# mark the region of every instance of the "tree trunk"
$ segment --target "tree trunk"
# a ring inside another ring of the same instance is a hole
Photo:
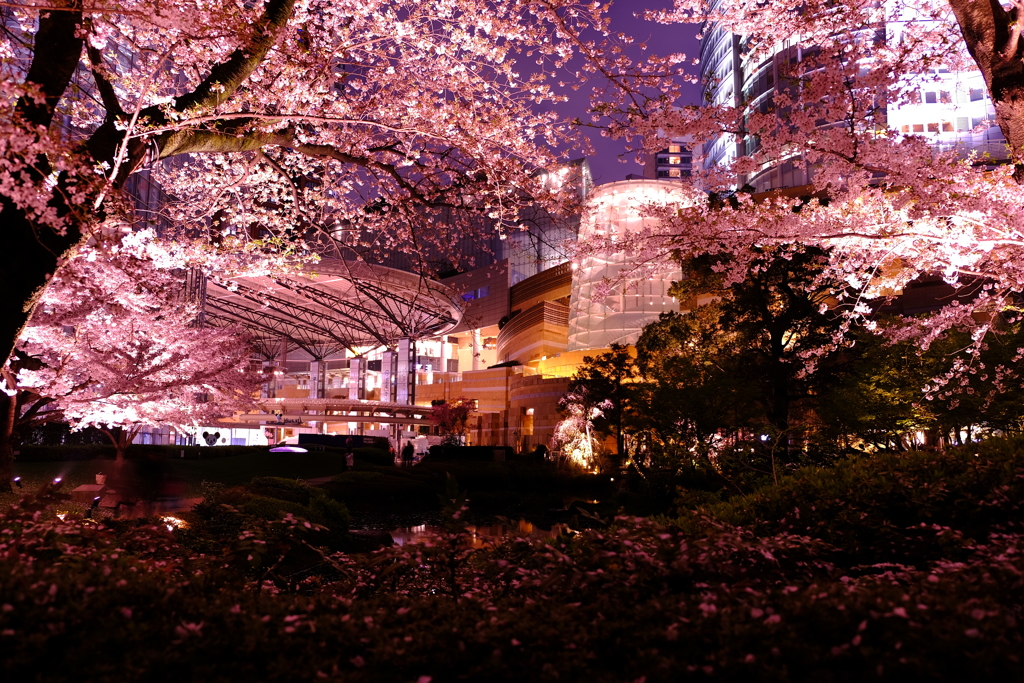
[[[17,339],[28,320],[45,285],[55,272],[61,256],[79,241],[80,233],[73,224],[64,235],[58,235],[48,227],[35,224],[7,198],[3,198],[0,208],[0,224],[5,248],[16,257],[8,259],[0,273],[0,352],[5,360],[11,355]],[[26,75],[26,83],[39,88],[45,98],[41,103],[23,96],[17,103],[16,113],[27,125],[49,129],[57,106],[63,96],[78,65],[84,41],[78,34],[82,18],[81,11],[51,11],[41,13],[35,38],[33,60]],[[42,178],[50,174],[50,164],[44,157],[34,161],[35,172]],[[68,214],[60,190],[54,192],[51,202],[61,215]],[[57,0],[54,5],[70,7],[72,2]]]
[[[9,396],[5,391],[0,391],[0,494],[12,491],[13,471],[13,463],[14,457],[12,440],[16,406],[16,396]]]
[[[119,468],[124,461],[126,450],[133,440],[139,429],[135,427],[128,429],[124,427],[115,427],[111,428],[102,428],[103,433],[105,434],[114,446],[116,454],[115,461],[115,467]]]
[[[4,293],[0,300],[0,335],[3,345],[1,352],[5,360],[11,356],[16,342],[28,322],[45,287],[56,271],[61,258],[78,243],[81,234],[77,231],[69,229],[66,235],[58,235],[47,227],[34,225],[27,219],[23,212],[14,207],[9,201],[4,200],[0,206],[0,220],[5,248],[15,257],[7,259],[4,267],[0,269],[0,290]]]

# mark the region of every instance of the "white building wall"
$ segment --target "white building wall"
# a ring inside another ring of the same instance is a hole
[[[657,319],[661,312],[678,310],[678,303],[667,293],[674,279],[679,279],[679,266],[666,257],[663,263],[636,273],[630,272],[634,266],[634,256],[610,246],[581,258],[574,271],[570,303],[568,351],[606,348],[613,343],[634,344],[645,325]],[[627,180],[599,186],[591,193],[580,229],[580,240],[598,242],[603,239],[620,240],[625,236],[656,227],[657,219],[643,216],[643,207],[650,205],[680,204],[688,201],[681,185],[657,180]]]

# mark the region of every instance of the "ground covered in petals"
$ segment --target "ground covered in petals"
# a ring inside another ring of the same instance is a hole
[[[163,524],[52,518],[48,511],[63,494],[48,487],[0,517],[0,674],[4,680],[73,681],[306,681],[589,680],[593,681],[758,680],[1019,680],[1023,677],[1024,545],[1020,512],[1024,481],[1024,442],[994,441],[961,450],[850,460],[829,469],[806,469],[750,495],[660,520],[621,517],[546,540],[510,538],[500,545],[476,548],[459,520],[466,508],[460,493],[450,488],[446,530],[427,544],[348,554],[332,550],[331,534],[291,513],[271,522],[224,503],[197,510],[193,528],[170,530]]]

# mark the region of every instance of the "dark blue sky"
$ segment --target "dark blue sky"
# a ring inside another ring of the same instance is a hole
[[[636,40],[630,51],[631,57],[637,57],[640,53],[636,43],[647,42],[649,54],[685,53],[688,58],[696,58],[699,53],[699,42],[696,38],[697,28],[693,25],[680,25],[668,26],[635,18],[633,14],[648,9],[661,9],[671,6],[671,0],[618,0],[611,5],[612,31],[633,35]],[[623,179],[630,173],[642,173],[642,167],[633,161],[633,153],[625,154],[625,143],[601,137],[597,131],[586,133],[595,149],[593,155],[589,157],[595,183],[600,184]],[[582,86],[579,91],[566,91],[571,99],[556,109],[568,118],[576,117],[589,122],[588,101],[590,86]],[[678,104],[691,104],[699,101],[699,88],[693,84],[684,87],[684,98]],[[619,162],[621,156],[627,163]]]

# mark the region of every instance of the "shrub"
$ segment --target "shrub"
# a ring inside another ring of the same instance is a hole
[[[750,494],[698,506],[694,512],[685,513],[676,521],[685,529],[698,534],[708,519],[749,528],[762,536],[782,532],[810,535],[837,547],[845,565],[885,562],[916,564],[936,560],[940,555],[954,560],[974,542],[984,540],[993,530],[1018,528],[1024,494],[1024,439],[993,439],[982,443],[943,452],[920,451],[849,458],[829,468],[804,467],[781,479],[779,485],[767,485]],[[945,544],[936,545],[931,537],[937,528],[949,528]]]
[[[497,546],[484,545],[460,524],[468,510],[459,493],[450,491],[446,530],[426,544],[391,548],[372,554],[327,553],[316,546],[317,525],[290,514],[271,522],[239,511],[237,505],[257,496],[245,488],[215,490],[220,523],[235,530],[202,551],[180,544],[193,532],[131,522],[95,524],[47,519],[41,510],[62,498],[50,487],[0,516],[0,669],[3,680],[64,681],[203,681],[416,680],[556,681],[801,680],[848,681],[1023,680],[1024,536],[1020,528],[1021,442],[1005,441],[962,452],[850,461],[831,478],[821,470],[801,470],[772,488],[686,514],[669,525],[624,516],[552,539],[509,538]],[[913,562],[893,563],[897,538],[913,541]],[[893,537],[873,556],[869,544]]]
[[[371,482],[375,480],[380,480],[383,476],[380,472],[372,471],[349,471],[337,476],[333,478],[333,482],[341,484],[358,484]]]
[[[218,485],[208,485],[204,491],[204,499],[187,516],[194,526],[182,535],[185,543],[199,552],[216,552],[218,547],[232,542],[239,534],[289,515],[307,520],[323,528],[312,542],[333,549],[346,548],[351,518],[346,507],[340,502],[330,499],[325,491],[298,481],[275,477],[254,478],[247,486],[226,488]]]
[[[256,477],[245,488],[253,494],[267,496],[281,500],[294,502],[304,506],[309,504],[310,498],[313,493],[312,487],[297,480],[278,477]]]
[[[213,447],[131,444],[126,451],[126,459],[137,459],[152,453],[163,459],[182,459],[182,454],[186,460],[207,460],[263,453],[267,451],[267,447],[255,446],[213,446]],[[106,444],[60,445],[30,445],[22,446],[16,459],[23,462],[45,462],[89,460],[99,458],[114,459],[116,452],[112,444]]]
[[[383,467],[394,466],[394,459],[389,450],[379,448],[367,447],[358,447],[353,449],[353,453],[357,461]]]
[[[710,680],[1019,680],[1024,673],[1020,624],[1024,587],[1021,534],[995,534],[974,545],[962,563],[937,562],[922,570],[893,566],[855,577],[833,569],[826,544],[787,532],[760,538],[750,531],[707,520],[701,536],[638,519],[618,518],[605,527],[544,541],[515,537],[496,547],[473,550],[465,531],[441,534],[429,545],[405,546],[367,555],[318,555],[304,544],[309,529],[295,517],[252,528],[214,554],[198,555],[179,545],[165,527],[42,521],[37,513],[45,498],[8,511],[0,527],[0,671],[6,680],[175,681],[185,679],[217,681],[399,680],[522,680],[673,681],[698,677]],[[294,568],[294,550],[310,552],[320,565]],[[453,530],[464,507],[454,507],[450,520]]]

